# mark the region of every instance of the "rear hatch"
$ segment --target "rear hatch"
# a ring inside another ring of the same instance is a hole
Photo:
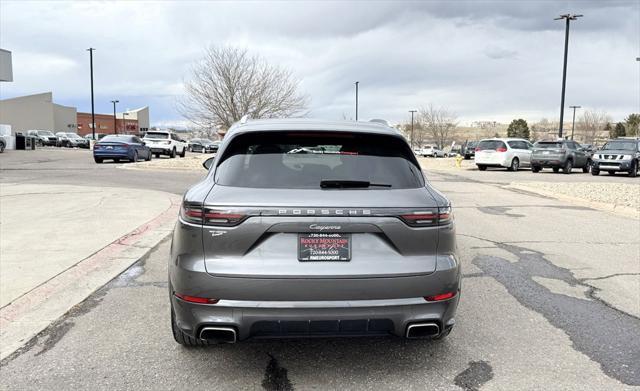
[[[499,140],[481,140],[475,150],[475,160],[480,162],[491,163],[497,163],[502,160],[504,153],[507,152],[507,146],[503,141]]]
[[[532,154],[537,157],[543,158],[547,156],[556,156],[564,154],[565,150],[562,143],[556,142],[537,142]]]
[[[203,242],[207,272],[217,276],[265,278],[364,278],[430,274],[435,270],[439,228],[449,223],[449,211],[443,204],[441,210],[427,189],[415,158],[404,141],[392,136],[319,133],[315,134],[283,134],[270,132],[239,137],[224,152],[215,173],[216,184],[201,205],[192,205],[190,211],[183,211],[183,216],[194,215],[204,220]]]

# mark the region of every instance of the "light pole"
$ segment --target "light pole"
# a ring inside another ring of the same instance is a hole
[[[581,106],[568,106],[573,109],[573,116],[572,125],[571,140],[575,139],[574,138],[575,119],[575,115],[576,111],[577,108],[581,108]]]
[[[409,111],[411,114],[411,140],[410,142],[412,150],[414,146],[414,113],[418,112],[416,111],[418,110],[409,110]]]
[[[356,81],[355,84],[355,120],[358,121],[358,91],[359,81]]]
[[[116,104],[119,103],[119,100],[113,100],[111,101],[113,104],[114,124],[114,134],[115,134],[119,133],[117,131],[116,111]]]
[[[130,114],[126,112],[123,112],[123,134],[128,134],[126,129],[126,125],[125,116],[127,116]]]
[[[94,100],[94,96],[93,73],[93,54],[94,48],[90,48],[86,50],[90,52],[90,69],[91,91],[91,102],[92,124],[92,137],[94,141],[96,137],[95,134],[95,128],[96,124],[95,121]]]
[[[558,136],[561,140],[563,131],[564,109],[565,94],[566,82],[567,62],[568,54],[568,45],[569,35],[570,21],[575,20],[583,15],[564,14],[553,20],[557,20],[566,19],[565,38],[564,54],[563,77],[562,83],[561,104],[560,119]]]

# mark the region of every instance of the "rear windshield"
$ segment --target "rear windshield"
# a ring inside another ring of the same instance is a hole
[[[603,147],[602,150],[624,150],[635,151],[635,146],[636,142],[632,141],[609,141],[611,142],[607,142]]]
[[[242,135],[237,137],[226,150],[216,171],[216,183],[227,186],[259,188],[286,188],[319,189],[322,181],[363,181],[386,186],[384,187],[370,187],[376,189],[395,189],[418,188],[424,186],[423,178],[419,167],[414,164],[415,157],[404,141],[395,137],[381,135],[342,133],[287,133],[273,132]]]
[[[486,140],[479,142],[477,149],[481,150],[479,151],[486,150],[495,150],[499,148],[506,148],[506,147],[505,143],[499,140]]]
[[[536,148],[551,149],[553,149],[562,148],[563,144],[558,142],[537,142],[535,145]]]
[[[165,139],[169,138],[169,134],[167,133],[163,133],[147,132],[144,138],[149,139]]]
[[[50,131],[38,131],[37,134],[43,136],[54,136],[54,134]]]

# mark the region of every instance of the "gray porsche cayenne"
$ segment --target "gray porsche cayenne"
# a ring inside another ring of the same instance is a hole
[[[230,128],[217,155],[205,163],[209,175],[186,192],[173,236],[169,269],[172,332],[177,342],[189,346],[229,343],[254,338],[393,335],[408,338],[443,338],[451,331],[460,294],[460,267],[457,255],[453,213],[449,201],[427,182],[409,145],[398,131],[380,123],[334,122],[293,119],[244,121]]]

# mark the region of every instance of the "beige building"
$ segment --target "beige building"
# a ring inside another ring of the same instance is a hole
[[[132,110],[128,110],[122,113],[117,113],[115,118],[123,119],[124,122],[129,121],[137,121],[137,133],[145,132],[149,130],[150,126],[149,113],[149,108],[150,107],[146,106],[141,108]]]
[[[44,93],[0,100],[0,124],[6,124],[11,125],[12,133],[23,132],[33,129],[44,130],[49,130],[53,132],[76,132],[77,128],[77,111],[75,107],[69,107],[53,103],[52,92]]]

